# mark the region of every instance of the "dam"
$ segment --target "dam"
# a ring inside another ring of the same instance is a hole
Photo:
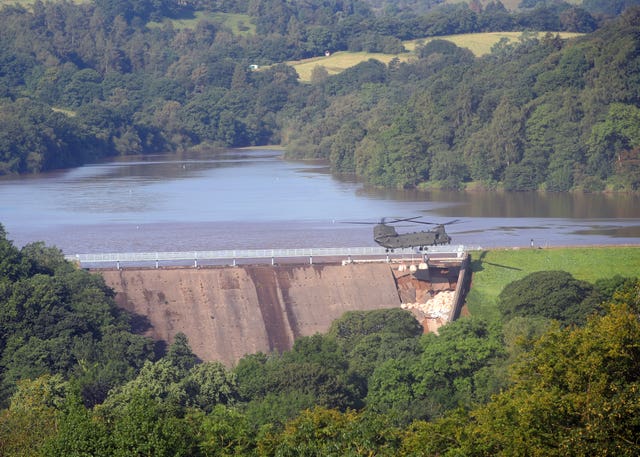
[[[170,344],[178,332],[185,334],[194,353],[204,361],[217,360],[231,367],[246,354],[289,350],[296,338],[326,332],[333,321],[348,311],[359,311],[401,307],[411,310],[427,331],[437,331],[437,327],[459,315],[468,283],[468,255],[460,256],[423,261],[374,261],[306,264],[298,263],[194,267],[134,267],[97,270],[114,292],[118,306],[133,313],[142,324],[140,330],[155,340]],[[443,292],[451,293],[453,303],[448,309],[434,314],[418,305]]]

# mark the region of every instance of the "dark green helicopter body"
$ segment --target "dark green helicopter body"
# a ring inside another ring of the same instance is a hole
[[[390,250],[416,247],[422,250],[428,246],[450,244],[451,238],[446,232],[443,225],[438,225],[432,230],[409,233],[402,234],[398,234],[395,228],[380,222],[374,228],[374,241],[380,245]]]
[[[373,231],[374,241],[381,246],[385,247],[389,251],[406,248],[417,248],[421,250],[431,246],[450,244],[452,238],[446,233],[445,226],[459,221],[457,219],[443,224],[439,224],[415,220],[420,216],[408,218],[394,218],[390,220],[384,218],[379,222],[375,224]],[[436,225],[433,229],[424,231],[403,234],[399,234],[392,225],[399,222],[408,222],[420,224]],[[358,224],[373,224],[370,222],[350,222]]]

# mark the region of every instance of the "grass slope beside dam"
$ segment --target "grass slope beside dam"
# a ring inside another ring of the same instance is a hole
[[[231,366],[246,354],[258,352],[283,351],[292,347],[295,338],[327,331],[333,321],[347,311],[400,307],[400,298],[393,274],[388,264],[368,264],[332,265],[258,265],[214,268],[140,269],[106,270],[100,271],[106,283],[115,290],[118,305],[144,318],[147,322],[146,334],[155,339],[172,342],[175,334],[181,332],[187,336],[194,353],[203,360],[217,360]]]

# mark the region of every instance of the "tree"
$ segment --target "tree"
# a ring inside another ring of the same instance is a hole
[[[540,271],[508,284],[499,295],[497,299],[498,305],[504,319],[508,320],[516,316],[538,316],[557,320],[567,325],[583,323],[588,315],[599,310],[597,304],[588,299],[593,293],[593,287],[588,282],[576,280],[569,272],[559,271]]]
[[[423,330],[420,324],[410,312],[396,308],[391,309],[367,311],[351,311],[346,313],[340,318],[334,321],[327,333],[330,336],[336,338],[341,345],[346,348],[352,348],[356,346],[359,341],[369,335],[378,334],[390,334],[395,335],[401,338],[414,338],[422,334]]]
[[[157,403],[159,407],[176,412],[182,410],[187,400],[187,394],[180,382],[184,373],[180,368],[175,366],[166,357],[156,362],[146,362],[136,378],[110,392],[108,397],[101,407],[106,412],[117,416],[122,414],[136,399],[145,402]]]
[[[228,370],[219,362],[206,362],[193,367],[183,382],[187,397],[187,406],[194,406],[206,412],[210,412],[218,405],[232,405],[236,403],[239,397],[237,389],[236,376]]]
[[[613,169],[615,163],[620,162],[622,153],[640,147],[640,109],[632,105],[617,103],[610,106],[606,119],[593,127],[589,140],[589,166],[601,177],[606,177]]]
[[[84,69],[75,73],[63,91],[62,98],[63,103],[67,106],[73,107],[77,107],[102,99],[102,91],[100,83],[102,79],[99,73],[92,69]]]
[[[22,262],[22,257],[20,252],[7,237],[7,233],[2,224],[0,222],[0,280],[14,281],[27,274],[28,270],[27,269],[28,265]],[[0,322],[2,322],[2,318],[0,316]]]
[[[52,435],[55,435],[59,412],[63,407],[68,385],[60,375],[45,375],[33,380],[24,380],[19,382],[8,409],[0,411],[0,455],[35,455]]]
[[[70,273],[74,268],[72,264],[66,261],[62,252],[60,249],[46,246],[43,242],[36,242],[25,245],[21,250],[23,261],[33,265],[31,274],[40,273],[52,275],[57,272],[64,273]]]
[[[311,73],[310,82],[313,84],[321,84],[325,82],[329,76],[329,73],[326,67],[319,65],[315,65]]]
[[[248,402],[248,416],[255,426],[260,426],[270,423],[281,424],[288,419],[294,417],[301,410],[317,406],[342,410],[361,406],[362,396],[361,380],[348,372],[348,362],[344,352],[333,338],[317,334],[310,337],[302,337],[295,341],[293,349],[279,356],[275,354],[268,357],[263,354],[248,356],[240,361],[235,371],[238,382],[238,390],[243,400]]]
[[[181,370],[185,373],[195,367],[199,360],[190,347],[187,336],[183,332],[178,332],[174,337],[174,341],[170,346],[166,358],[171,364]]]
[[[389,360],[393,360],[399,363],[404,359],[411,359],[421,353],[420,340],[418,336],[412,337],[406,337],[398,334],[381,332],[367,335],[360,339],[353,345],[344,347],[348,354],[349,370],[369,383],[371,382],[370,377],[378,366]]]
[[[0,368],[0,402],[5,402],[15,389],[17,381],[28,378],[32,379],[47,374],[60,374],[66,379],[73,376],[86,404],[91,406],[103,401],[109,389],[130,379],[152,355],[152,343],[148,338],[132,334],[127,315],[115,306],[112,292],[101,277],[75,267],[66,261],[59,250],[37,242],[27,245],[12,259],[10,243],[3,246],[8,249],[6,259],[12,261],[21,275],[11,274],[9,278],[0,276]]]
[[[459,455],[476,456],[519,455],[570,456],[599,455],[633,456],[640,450],[638,414],[640,410],[640,399],[638,395],[640,350],[636,343],[640,334],[640,323],[637,313],[624,302],[628,297],[637,304],[639,287],[637,279],[629,290],[635,291],[630,295],[619,296],[621,302],[606,304],[606,315],[591,315],[584,327],[560,327],[556,323],[535,339],[525,351],[520,353],[511,369],[510,386],[487,403],[468,410],[460,408],[435,421],[414,423],[406,432],[401,455]]]
[[[476,318],[465,318],[453,322],[441,328],[438,335],[428,334],[422,338],[423,351],[417,364],[412,367],[415,380],[413,387],[416,398],[427,400],[429,406],[423,411],[424,417],[438,417],[446,410],[461,406],[470,407],[477,400],[479,385],[478,373],[482,373],[481,379],[484,386],[488,381],[481,370],[502,359],[505,355],[501,332],[497,326]],[[487,397],[487,392],[482,390],[482,397]]]
[[[472,169],[474,177],[486,180],[487,178],[500,181],[504,178],[504,171],[509,165],[517,163],[522,158],[524,143],[524,136],[523,113],[521,109],[513,105],[509,99],[503,98],[494,111],[490,123],[487,128],[477,132],[473,137],[478,138],[472,144],[468,153],[476,163],[482,163],[480,167]],[[483,155],[483,159],[476,159],[474,155]]]
[[[44,443],[42,455],[52,457],[63,455],[68,456],[76,456],[89,455],[97,457],[102,456],[106,457],[112,453],[107,423],[94,416],[92,410],[85,408],[79,397],[71,393],[67,397],[58,417],[57,431]]]
[[[297,418],[289,422],[284,430],[280,434],[268,436],[260,441],[258,445],[262,455],[296,456],[301,455],[343,456],[348,455],[368,455],[391,456],[397,455],[400,439],[399,431],[392,426],[383,416],[362,414],[351,411],[343,413],[323,408],[316,408],[302,412]]]
[[[584,328],[552,329],[541,337],[530,352],[524,354],[514,371],[514,386],[498,396],[489,404],[471,413],[472,420],[467,427],[470,438],[459,451],[467,455],[635,455],[640,451],[638,415],[640,411],[638,362],[640,355],[636,342],[640,336],[640,324],[636,315],[625,305],[612,305],[605,316],[592,316]]]
[[[224,457],[231,456],[251,455],[254,451],[256,446],[256,442],[258,438],[250,427],[249,422],[246,416],[235,409],[222,405],[216,405],[207,415],[201,417],[194,414],[193,420],[200,425],[200,431],[199,448],[204,455]]]
[[[419,338],[423,331],[422,327],[410,312],[398,308],[394,309],[348,312],[333,322],[328,332],[329,336],[335,339],[346,354],[348,362],[348,369],[354,381],[358,384],[361,395],[365,396],[373,383],[377,382],[372,376],[377,368],[387,362],[406,366],[405,360],[410,360],[416,357],[421,351],[419,344]],[[371,399],[367,399],[365,403],[372,405]]]
[[[405,425],[416,419],[434,419],[459,406],[469,407],[486,398],[503,386],[497,377],[501,375],[500,369],[491,369],[493,365],[499,366],[505,355],[500,331],[496,325],[490,325],[480,319],[466,318],[451,323],[441,328],[439,335],[433,334],[424,335],[420,341],[422,351],[415,355],[408,354],[398,359],[388,359],[377,366],[369,378],[368,391],[366,399],[367,409],[388,415],[396,423]]]
[[[368,381],[368,394],[365,401],[368,409],[373,412],[387,415],[397,423],[406,425],[426,412],[421,409],[425,406],[418,398],[414,389],[417,380],[413,372],[413,367],[417,361],[408,359],[402,360],[389,359],[377,366]]]
[[[161,401],[153,396],[147,391],[142,390],[135,393],[117,414],[111,419],[113,424],[110,435],[113,450],[111,456],[126,457],[133,455],[175,456],[189,456],[196,455],[197,451],[196,435],[193,424],[172,414],[171,410],[167,411]]]

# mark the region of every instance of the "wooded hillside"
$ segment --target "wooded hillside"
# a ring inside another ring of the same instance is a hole
[[[326,109],[319,111],[312,107],[285,126],[284,133],[289,154],[329,158],[335,171],[354,172],[369,182],[383,186],[412,187],[436,183],[449,188],[458,188],[474,181],[486,188],[502,187],[508,190],[624,190],[638,189],[640,178],[640,44],[638,37],[639,11],[633,11],[589,35],[566,42],[551,34],[540,39],[523,37],[519,44],[500,44],[487,56],[475,59],[466,51],[443,41],[432,41],[419,50],[420,59],[414,63],[392,62],[387,68],[373,60],[317,84],[317,92],[325,95]]]
[[[530,1],[514,12],[496,1],[447,4],[420,1],[421,9],[409,2],[395,9],[385,2],[339,1],[286,2],[282,0],[170,2],[99,0],[92,2],[34,2],[29,6],[7,5],[0,10],[0,174],[32,172],[72,166],[112,155],[155,153],[203,145],[236,146],[283,144],[291,156],[327,158],[336,172],[350,172],[375,185],[402,187],[437,185],[456,188],[472,183],[508,189],[589,190],[635,190],[638,186],[638,10],[616,15],[636,1],[609,2],[592,0],[576,3]],[[492,54],[478,59],[465,50],[436,40],[419,49],[408,62],[365,62],[333,77],[317,70],[310,84],[301,84],[294,70],[280,62],[342,51],[403,53],[402,41],[460,33],[516,30],[570,31],[588,33],[585,37],[565,42],[552,34],[537,39],[524,34],[519,44],[500,43]]]

